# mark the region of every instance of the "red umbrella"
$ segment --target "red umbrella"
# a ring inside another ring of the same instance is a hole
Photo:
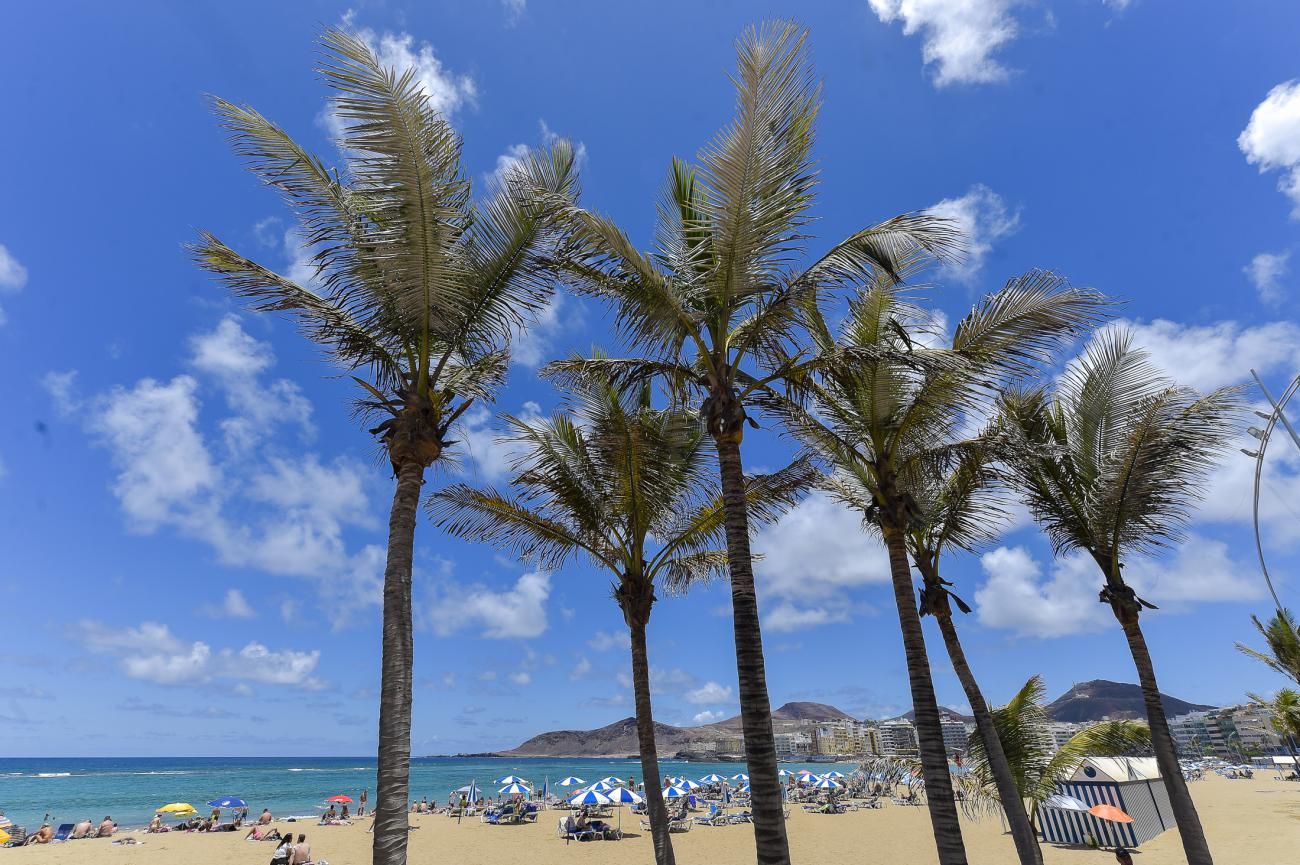
[[[1089,813],[1102,819],[1114,822],[1125,823],[1133,823],[1132,817],[1120,809],[1112,805],[1106,804],[1099,804],[1089,808]]]
[[[352,798],[346,795],[339,794],[324,801],[329,803],[350,804],[353,802]]]

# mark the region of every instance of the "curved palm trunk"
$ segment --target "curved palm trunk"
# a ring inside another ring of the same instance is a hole
[[[919,614],[914,603],[911,573],[904,539],[899,531],[882,526],[890,561],[891,575],[904,643],[918,741],[931,823],[941,865],[963,865],[967,862],[948,765],[936,699]]]
[[[948,608],[935,614],[953,667],[969,703],[983,744],[990,771],[993,776],[1003,810],[1007,818],[1021,865],[1042,865],[1043,859],[1037,837],[1027,814],[990,711],[967,660]]]
[[[1213,865],[1213,860],[1197,812],[1181,770],[1163,706],[1150,655],[1136,613],[1125,614],[1116,608],[1116,616],[1124,630],[1136,668],[1147,712],[1153,748],[1179,831],[1188,865]]]
[[[391,511],[384,588],[377,784],[374,810],[373,865],[405,865],[409,830],[407,813],[412,703],[412,566],[416,514],[425,470],[416,460],[405,460],[400,468]]]
[[[643,777],[645,781],[645,795],[657,865],[676,865],[670,836],[668,816],[662,794],[650,694],[650,676],[646,643],[646,624],[644,620],[630,621],[632,676],[639,751]]]
[[[790,858],[766,680],[760,625],[749,542],[748,510],[739,441],[729,435],[716,435],[724,507],[740,705],[751,794],[751,802],[758,865],[788,865]]]

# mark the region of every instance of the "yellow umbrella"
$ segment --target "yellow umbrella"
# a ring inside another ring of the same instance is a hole
[[[194,807],[188,803],[170,803],[157,809],[157,813],[170,813],[180,815],[191,813],[195,813]]]
[[[11,836],[6,832],[0,828],[0,844],[8,843],[11,839]]]

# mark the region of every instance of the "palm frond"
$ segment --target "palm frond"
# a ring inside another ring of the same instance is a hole
[[[1290,679],[1300,685],[1300,629],[1293,614],[1287,608],[1276,611],[1265,625],[1256,615],[1251,617],[1254,626],[1264,640],[1267,650],[1262,652],[1237,642],[1237,649],[1248,656],[1263,663],[1276,672]]]

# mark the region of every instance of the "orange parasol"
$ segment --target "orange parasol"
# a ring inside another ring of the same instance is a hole
[[[1112,805],[1106,804],[1098,804],[1088,809],[1090,814],[1105,820],[1121,823],[1133,823],[1132,817],[1120,809]]]

